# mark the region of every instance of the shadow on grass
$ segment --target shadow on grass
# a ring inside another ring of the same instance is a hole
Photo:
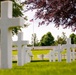
[[[33,60],[30,62],[49,62],[49,60]],[[66,59],[62,59],[61,61],[66,61]],[[55,62],[58,62],[58,60],[55,60]],[[53,62],[53,61],[52,60],[52,62]]]
[[[12,63],[17,63],[17,61],[12,61]]]
[[[49,62],[49,60],[33,60],[30,62]]]
[[[49,62],[49,60],[33,60],[30,62]],[[12,61],[12,63],[17,63],[17,61]],[[62,59],[62,61],[66,61],[66,59]],[[57,60],[54,62],[58,62],[58,60]]]
[[[49,62],[49,60],[33,60],[30,62]],[[17,63],[17,61],[12,61],[12,63]]]

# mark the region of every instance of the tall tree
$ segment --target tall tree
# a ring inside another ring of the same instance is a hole
[[[45,39],[44,39],[46,35],[43,35],[40,41],[39,45],[41,46],[45,46],[45,41],[44,43]]]
[[[61,37],[59,35],[56,41],[57,44],[62,44],[60,45],[65,44],[66,44],[66,40],[65,40]]]
[[[71,38],[71,43],[74,44],[75,44],[76,34],[72,33],[72,35],[71,33],[69,37]]]
[[[66,40],[67,38],[64,32],[62,32],[62,36],[58,36],[56,42],[55,40],[56,44],[62,44],[60,45],[65,44],[66,44]]]
[[[27,4],[27,10],[32,10],[37,9],[36,14],[35,13],[36,18],[43,19],[41,23],[38,23],[41,25],[45,23],[48,24],[53,21],[54,22],[56,27],[59,27],[60,25],[64,27],[63,28],[71,27],[71,28],[74,32],[76,29],[76,0],[27,0],[27,3],[26,1],[26,0],[25,1],[25,2],[22,3],[24,4],[28,3]]]
[[[38,39],[36,33],[34,33],[33,35],[32,33],[31,43],[32,45],[37,46],[38,46]]]
[[[74,44],[76,44],[76,36],[75,34],[74,40]]]
[[[49,46],[53,44],[54,42],[54,38],[50,32],[49,32],[44,35],[42,37],[40,41],[40,45],[43,46]]]
[[[23,6],[19,3],[18,3],[14,0],[0,0],[0,13],[1,13],[1,1],[13,1],[13,17],[20,17],[21,16],[22,17],[23,16],[22,9],[23,11]],[[20,31],[21,31],[21,27],[14,27],[12,30],[12,31],[13,34],[17,34],[19,30]],[[26,21],[26,18],[25,19]],[[1,15],[1,14],[0,14],[0,15]]]

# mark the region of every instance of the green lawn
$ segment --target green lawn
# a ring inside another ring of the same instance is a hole
[[[23,65],[25,66],[17,66],[17,63],[13,63],[13,68],[11,69],[0,69],[0,75],[76,75],[76,61],[75,61],[71,63],[66,63],[65,60],[61,62],[57,62],[56,60],[56,62],[52,62],[44,61],[40,60],[38,63],[37,61],[31,62],[30,63]],[[37,56],[39,54],[45,54],[49,53],[49,50],[32,50],[32,52],[34,55],[34,59],[38,59]],[[18,52],[17,51],[13,51],[12,53],[13,55],[17,55]],[[62,52],[65,53],[65,52],[66,51]]]
[[[50,50],[32,50],[33,58],[33,60],[40,60],[37,56],[37,55],[44,54],[48,54]]]
[[[49,50],[32,50],[33,57],[32,60],[40,60],[38,57],[38,55],[43,54],[47,54],[51,51]],[[17,55],[19,53],[17,52],[19,51],[16,50],[12,51],[13,56],[14,55]],[[60,53],[63,54],[67,53],[66,52],[66,50],[64,50]],[[45,60],[47,60],[46,58]]]
[[[20,66],[22,67],[15,65],[17,64],[13,64],[13,68],[12,69],[8,69],[2,70],[4,69],[0,70],[0,75],[76,75],[76,61],[71,63],[67,63],[63,61],[64,62],[33,62],[23,65],[25,66]]]
[[[17,55],[18,53],[18,51],[17,50],[13,50],[12,53],[12,55]]]
[[[40,54],[45,54],[49,53],[50,50],[32,50],[32,53],[34,57],[33,56],[33,60],[38,60],[40,59],[36,56]],[[19,53],[17,52],[19,51],[16,50],[12,51],[13,56],[14,55],[17,55]]]
[[[49,53],[49,50],[32,50],[32,53],[36,55],[39,54],[45,54]],[[13,50],[12,53],[13,55],[17,55],[18,51],[17,50]]]

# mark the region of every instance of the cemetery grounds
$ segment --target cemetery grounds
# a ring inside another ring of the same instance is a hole
[[[61,62],[56,62],[58,61],[54,62],[50,62],[45,59],[45,61],[43,60],[39,62],[33,61],[29,63],[24,65],[25,66],[17,66],[17,63],[15,62],[13,62],[13,68],[11,69],[0,69],[0,75],[76,75],[76,61],[70,63],[66,63],[66,61],[64,60]],[[38,50],[40,51],[35,50],[35,52],[33,49],[32,53],[34,54],[35,58],[32,60],[37,59],[38,60],[37,56],[35,55],[40,54],[44,53],[42,54],[46,54],[50,51],[48,50]],[[13,51],[13,53],[11,54],[16,55],[17,53],[17,51]]]

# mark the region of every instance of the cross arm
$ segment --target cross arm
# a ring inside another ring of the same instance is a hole
[[[24,24],[24,19],[21,17],[17,17],[19,18],[13,18],[9,19],[9,23],[10,21],[9,26],[9,28],[11,24],[11,27],[23,26]]]
[[[26,52],[28,52],[26,51],[30,49],[26,46],[23,47],[23,48]]]
[[[18,45],[20,43],[22,45],[26,45],[30,42],[26,41],[17,42],[19,41],[13,41],[12,45],[13,44],[14,45]]]
[[[61,47],[62,51],[65,47],[66,49],[68,45],[68,48],[74,48],[76,46],[73,44],[69,44],[67,45],[62,45]]]
[[[26,45],[30,43],[27,41],[21,41],[22,46],[23,45]]]

